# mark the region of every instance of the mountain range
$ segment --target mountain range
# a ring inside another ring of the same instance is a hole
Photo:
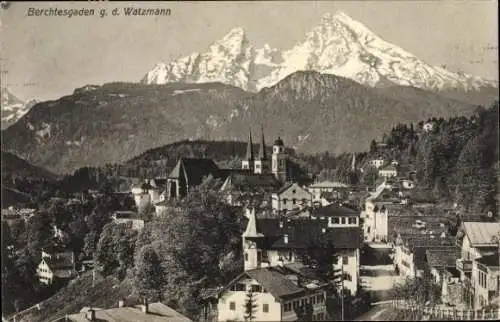
[[[297,71],[316,71],[321,73],[342,76],[371,87],[401,85],[436,91],[460,90],[465,91],[475,91],[485,88],[498,87],[498,83],[462,73],[455,73],[438,66],[433,66],[421,60],[403,49],[384,40],[361,23],[353,19],[343,12],[338,12],[334,15],[328,14],[324,15],[319,24],[306,34],[304,40],[298,42],[291,49],[281,51],[266,44],[261,48],[255,48],[247,38],[245,31],[239,27],[233,29],[221,39],[211,44],[205,53],[196,52],[167,63],[161,61],[143,77],[142,82],[148,84],[163,84],[171,82],[199,83],[206,82],[221,82],[254,92],[274,85],[287,76]]]
[[[308,71],[294,73],[270,88],[264,89],[257,93],[246,92],[239,88],[219,83],[150,85],[134,83],[113,83],[100,86],[86,86],[77,90],[71,95],[52,101],[38,103],[19,121],[2,132],[2,150],[13,152],[32,163],[56,173],[65,173],[87,165],[95,166],[107,163],[121,163],[147,150],[185,139],[232,140],[245,141],[251,128],[257,136],[262,125],[269,145],[278,135],[284,139],[287,146],[306,153],[326,151],[339,152],[365,150],[373,138],[377,138],[397,123],[417,122],[432,117],[445,117],[471,114],[476,106],[441,96],[435,93],[411,87],[398,86],[381,88],[372,88],[343,77]]]

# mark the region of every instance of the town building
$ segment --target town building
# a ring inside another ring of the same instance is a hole
[[[301,210],[307,207],[311,207],[313,200],[313,195],[306,189],[302,187],[297,183],[288,183],[278,191],[272,194],[272,207],[274,211],[287,213],[287,211],[296,210]]]
[[[203,181],[203,179],[211,175],[214,177],[219,177],[219,169],[213,160],[200,158],[181,158],[168,176],[167,181],[167,195],[169,199],[186,197],[190,189],[200,185]]]
[[[377,169],[381,167],[385,164],[386,161],[384,159],[378,158],[380,159],[374,159],[369,161],[369,164],[372,166],[376,167]]]
[[[426,266],[426,250],[449,250],[454,244],[455,240],[451,237],[428,234],[422,234],[418,235],[410,234],[401,236],[395,241],[394,254],[394,266],[397,267],[400,275],[412,278],[419,277],[423,277]]]
[[[135,322],[139,321],[144,322],[188,322],[192,320],[181,314],[169,307],[159,302],[149,304],[147,301],[140,305],[126,305],[126,301],[120,300],[117,308],[103,309],[87,307],[83,308],[79,313],[68,315],[53,322],[86,322],[91,321],[98,322],[112,322],[116,321],[125,322]]]
[[[220,191],[229,205],[234,205],[238,206],[251,204],[263,208],[272,208],[272,194],[281,188],[281,184],[272,173],[262,174],[247,172],[246,173],[232,172],[228,176],[221,187]]]
[[[379,168],[378,173],[379,177],[388,178],[395,177],[399,174],[398,173],[396,166],[392,164]]]
[[[253,317],[252,321],[296,321],[302,319],[317,321],[327,320],[326,302],[326,288],[328,284],[309,276],[302,272],[300,265],[291,264],[273,267],[265,267],[246,270],[227,285],[220,293],[217,307],[218,315],[218,321],[245,321],[249,310],[246,305],[249,301],[253,307],[251,309]],[[309,310],[309,317],[306,317]]]
[[[313,195],[313,201],[320,201],[325,194],[331,194],[333,198],[340,200],[346,199],[350,190],[351,192],[351,187],[348,185],[340,182],[328,181],[320,181],[322,182],[317,182],[307,187],[307,188]]]
[[[498,254],[499,250],[498,237],[500,234],[500,222],[463,222],[461,225],[457,234],[456,248],[457,256],[456,267],[460,274],[460,280],[462,288],[462,300],[468,306],[473,308],[478,300],[474,300],[478,297],[476,291],[478,287],[474,280],[477,276],[473,276],[474,261],[477,261],[479,258]]]
[[[360,250],[363,241],[360,226],[359,213],[337,205],[330,206],[302,211],[309,216],[301,216],[297,214],[292,219],[288,213],[285,217],[261,216],[255,213],[255,209],[246,209],[246,215],[249,220],[245,231],[242,236],[244,259],[244,269],[248,270],[265,267],[271,267],[300,262],[302,253],[310,247],[324,247],[329,243],[333,244],[339,261],[333,266],[343,271],[344,275],[344,288],[355,295],[358,288]]]
[[[36,272],[40,283],[50,285],[57,279],[65,280],[66,279],[70,279],[74,277],[76,273],[75,264],[74,252],[69,250],[65,250],[54,247],[46,247],[42,249],[41,260],[37,267]]]
[[[272,173],[282,185],[290,179],[289,174],[288,163],[289,163],[283,140],[279,136],[274,142],[272,149],[272,153],[271,157],[268,156],[266,149],[263,130],[262,132],[261,142],[258,155],[256,158],[254,154],[251,132],[249,134],[249,139],[247,147],[246,158],[242,162],[242,169],[245,170],[252,171],[256,174],[267,174]]]
[[[479,258],[472,263],[472,276],[474,280],[473,284],[475,290],[474,295],[474,308],[482,308],[496,302],[498,304],[500,289],[500,263],[499,252],[491,255],[487,255]]]

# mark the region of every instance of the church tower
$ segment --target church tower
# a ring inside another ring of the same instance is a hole
[[[267,156],[265,142],[264,137],[263,128],[261,128],[261,136],[262,134],[261,141],[258,158],[255,162],[255,164],[254,173],[258,174],[262,174],[269,173],[270,171],[270,161]]]
[[[272,163],[272,172],[275,176],[281,183],[285,183],[288,178],[288,173],[287,156],[284,145],[283,140],[279,137],[275,141],[273,146]]]
[[[249,139],[247,147],[246,155],[246,159],[242,161],[242,169],[247,170],[253,170],[254,168],[254,155],[252,138],[251,131],[249,133]]]

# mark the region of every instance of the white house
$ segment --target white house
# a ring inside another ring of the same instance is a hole
[[[392,165],[388,165],[379,169],[378,173],[380,177],[388,178],[397,176],[397,170],[395,166],[391,164]]]
[[[385,160],[383,159],[372,159],[374,160],[370,160],[369,164],[377,168],[377,169],[379,168],[385,164]]]
[[[323,181],[312,184],[307,188],[313,196],[313,201],[320,201],[323,193],[333,193],[337,195],[338,199],[342,199],[346,192],[349,188],[349,186],[343,183],[334,181]]]
[[[291,183],[286,185],[277,192],[272,194],[272,206],[273,210],[280,212],[286,212],[292,210],[300,210],[312,206],[313,196],[310,192],[296,183]]]
[[[41,261],[37,267],[36,271],[40,282],[49,285],[53,282],[55,278],[64,279],[68,279],[72,278],[76,274],[74,252],[70,251],[58,251],[54,249],[47,249],[47,248],[42,251]]]
[[[482,257],[498,254],[498,242],[496,239],[500,234],[500,222],[463,222],[457,234],[457,246],[460,251],[460,256],[457,258],[456,267],[460,273],[460,277],[463,293],[463,300],[468,306],[473,307],[478,301],[476,298],[476,286],[474,285],[473,266],[474,261]]]
[[[299,318],[318,321],[327,320],[325,303],[326,297],[325,289],[327,284],[317,280],[313,280],[302,274],[292,265],[285,265],[276,267],[260,268],[245,271],[228,284],[219,294],[218,307],[218,321],[244,321],[247,313],[246,304],[249,300],[253,305],[252,313],[254,317],[253,321],[295,321]],[[301,312],[310,312],[308,317],[301,316]]]

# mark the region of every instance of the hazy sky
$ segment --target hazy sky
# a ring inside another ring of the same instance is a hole
[[[68,2],[29,2],[13,3],[0,13],[0,25],[2,83],[21,99],[51,99],[70,94],[74,88],[89,84],[100,84],[112,81],[138,81],[159,61],[168,61],[195,51],[204,52],[210,43],[221,38],[233,27],[240,26],[246,30],[249,41],[258,47],[267,43],[280,49],[288,49],[305,38],[305,34],[317,24],[326,12],[334,13],[339,10],[364,24],[382,38],[399,46],[431,64],[438,65],[446,64],[453,71],[461,71],[492,79],[498,79],[498,34],[497,0],[449,1],[416,1],[353,1],[297,2],[293,1],[271,2],[157,2],[153,3],[115,2],[74,3]],[[28,8],[105,8],[109,10],[128,6],[170,8],[172,13],[169,17],[113,17],[109,11],[107,17],[27,17]]]

